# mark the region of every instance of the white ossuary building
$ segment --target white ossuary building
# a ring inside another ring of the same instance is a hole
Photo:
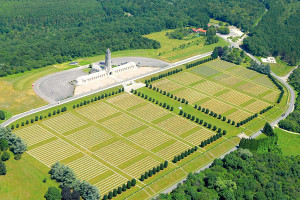
[[[108,78],[111,76],[133,70],[138,69],[137,65],[133,62],[129,62],[120,66],[112,67],[111,62],[111,54],[110,49],[107,49],[106,53],[105,62],[105,66],[104,70],[95,73],[91,73],[91,74],[78,77],[75,81],[75,85],[77,86],[81,86],[92,83],[92,82],[102,80],[100,79]]]

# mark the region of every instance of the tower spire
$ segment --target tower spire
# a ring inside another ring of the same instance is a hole
[[[108,48],[106,52],[105,61],[105,67],[107,75],[109,75],[110,74],[112,70],[111,61],[111,52],[109,48]]]

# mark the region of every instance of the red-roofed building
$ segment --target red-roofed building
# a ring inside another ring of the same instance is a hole
[[[196,28],[192,28],[192,31],[196,33],[200,33],[201,32],[206,34],[206,30],[200,29],[202,28],[194,29]]]

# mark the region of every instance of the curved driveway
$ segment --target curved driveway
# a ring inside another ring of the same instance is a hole
[[[36,94],[45,100],[50,103],[54,103],[67,98],[73,96],[74,90],[74,86],[70,82],[83,75],[87,75],[88,73],[83,72],[82,69],[86,68],[90,65],[84,65],[86,66],[77,67],[72,69],[59,72],[48,75],[41,78],[35,82],[33,88]],[[144,67],[153,67],[162,68],[171,64],[157,59],[142,57],[119,57],[117,58],[112,58],[112,65],[121,65],[127,62],[135,62],[139,66]],[[99,62],[93,63],[93,65],[104,65],[104,60]]]

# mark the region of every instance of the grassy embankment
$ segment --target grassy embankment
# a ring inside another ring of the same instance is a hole
[[[0,78],[0,109],[7,112],[7,117],[21,113],[47,104],[46,102],[35,94],[32,88],[32,84],[40,78],[49,74],[72,68],[77,66],[70,66],[69,63],[59,64],[53,65],[39,69],[35,69],[27,72],[6,77]],[[129,50],[113,52],[111,57],[139,56],[160,59],[171,63],[183,59],[199,54],[205,53],[213,50],[215,46],[224,46],[228,44],[223,40],[221,40],[217,43],[212,45],[204,45],[205,40],[204,37],[193,37],[189,36],[182,40],[170,39],[166,36],[166,32],[173,30],[166,30],[164,31],[158,32],[147,35],[144,36],[158,41],[162,44],[160,49],[147,49]],[[96,56],[76,59],[75,61],[79,62],[79,65],[85,65],[102,60],[104,60],[105,55]],[[180,48],[181,44],[186,46],[184,48]]]
[[[4,176],[0,176],[0,184],[1,182],[0,189],[1,199],[10,200],[37,199],[42,199],[47,190],[51,186],[57,186],[59,184],[49,178],[49,175],[47,175],[49,168],[48,168],[40,162],[31,156],[26,153],[25,152],[21,159],[17,161],[13,159],[13,155],[11,155],[11,159],[5,162],[7,169],[7,174]],[[46,183],[42,183],[44,178],[48,178],[47,179]]]
[[[300,155],[299,142],[300,144],[300,135],[298,134],[294,134],[286,131],[279,128],[275,128],[274,131],[278,136],[278,144],[283,154],[284,155],[288,156],[295,155],[293,156]],[[263,134],[262,134],[257,138],[262,138],[267,137]]]
[[[275,57],[276,61],[276,63],[270,63],[270,65],[272,72],[273,72],[277,75],[281,77],[285,76],[296,66],[291,66],[289,65],[285,62],[281,60],[279,59],[281,58]],[[255,57],[261,62],[262,57],[256,56]],[[266,64],[265,62],[264,64]]]

